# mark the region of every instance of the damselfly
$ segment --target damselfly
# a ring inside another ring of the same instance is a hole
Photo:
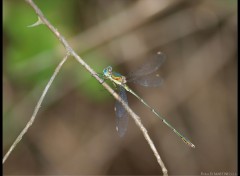
[[[131,89],[127,86],[126,82],[132,82],[137,83],[143,86],[147,86],[151,87],[160,85],[162,81],[160,77],[152,74],[159,69],[165,59],[165,55],[160,52],[158,52],[158,54],[151,58],[148,63],[147,63],[141,67],[136,71],[132,73],[128,76],[126,77],[118,73],[112,71],[112,67],[110,66],[109,66],[103,70],[103,74],[105,79],[109,79],[110,80],[118,87],[119,91],[119,96],[127,103],[128,103],[127,98],[126,91],[130,92],[132,94],[137,98],[147,107],[159,118],[161,119],[164,124],[165,124],[178,136],[188,145],[191,147],[195,148],[195,145],[193,144],[185,137],[174,128],[171,124],[167,122],[165,118],[164,118],[154,109]],[[126,133],[128,124],[128,114],[120,102],[117,101],[115,106],[116,120],[116,127],[118,134],[122,137]]]

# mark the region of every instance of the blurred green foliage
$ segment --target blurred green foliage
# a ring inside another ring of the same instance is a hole
[[[143,120],[147,127],[171,174],[186,175],[198,175],[202,171],[221,171],[235,173],[236,169],[236,99],[236,48],[237,0],[188,1],[148,0],[75,0],[68,1],[52,0],[34,0],[46,17],[66,39],[73,48],[96,72],[101,73],[106,66],[111,65],[118,71],[123,74],[138,66],[138,62],[146,56],[160,50],[166,54],[168,59],[162,68],[163,77],[165,84],[161,90],[149,89],[140,93],[142,97],[172,121],[174,126],[192,139],[197,146],[196,150],[189,149],[156,118],[151,118],[150,113],[140,102],[130,95],[130,105]],[[118,138],[115,130],[114,113],[114,100],[110,95],[73,57],[69,57],[52,84],[42,104],[33,126],[27,133],[4,165],[4,174],[17,175],[96,174],[115,175],[113,174],[152,175],[162,173],[143,138],[130,121],[128,135],[124,138]],[[30,28],[26,27],[35,23],[38,18],[34,11],[25,1],[11,0],[3,0],[3,129],[3,153],[5,153],[27,123],[46,85],[57,66],[65,55],[66,50],[50,30],[44,25]],[[124,71],[119,70],[126,64]]]
[[[5,40],[4,45],[5,50],[4,53],[4,74],[16,87],[26,91],[38,84],[46,83],[49,79],[57,65],[64,56],[57,54],[56,47],[61,45],[58,40],[46,26],[42,25],[35,27],[27,27],[37,21],[37,17],[34,11],[24,1],[4,1],[3,24],[4,36]],[[79,23],[78,25],[72,17],[76,13],[73,9],[79,2],[75,0],[71,1],[58,1],[54,0],[47,3],[43,1],[36,1],[36,2],[49,20],[65,37],[68,41],[68,37],[73,37],[74,33],[73,31],[77,31]],[[71,64],[71,66],[67,68],[69,70],[65,74],[72,72],[76,74],[72,81],[89,80],[83,84],[79,84],[80,90],[86,92],[93,100],[103,96],[104,94],[97,92],[95,97],[92,91],[99,91],[99,83],[93,79],[88,79],[92,76],[79,64]],[[97,70],[101,72],[102,70],[107,64],[101,56],[90,51],[81,57],[86,58],[87,62]],[[65,69],[64,65],[62,69]]]

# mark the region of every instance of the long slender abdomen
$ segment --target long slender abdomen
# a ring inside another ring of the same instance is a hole
[[[150,106],[141,98],[133,91],[126,85],[124,85],[125,89],[136,97],[145,105],[158,117],[159,117],[164,124],[165,124],[176,134],[183,140],[183,142],[190,146],[190,147],[195,148],[195,145],[193,144],[186,138],[180,133],[171,125],[154,109]]]

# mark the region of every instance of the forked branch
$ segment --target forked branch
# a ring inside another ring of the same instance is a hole
[[[34,121],[37,113],[44,98],[49,88],[58,72],[62,65],[66,60],[68,56],[68,55],[72,55],[81,65],[85,67],[87,71],[89,71],[91,75],[101,83],[105,89],[109,91],[117,101],[121,102],[123,106],[133,119],[142,132],[149,145],[153,152],[155,157],[156,157],[157,161],[161,167],[164,175],[167,175],[167,170],[160,156],[157,151],[155,146],[152,141],[146,129],[141,122],[141,121],[140,117],[136,115],[114,90],[106,83],[104,81],[102,84],[102,80],[94,70],[78,56],[74,50],[73,50],[65,39],[50,22],[46,19],[41,11],[37,6],[32,0],[26,0],[26,1],[34,10],[38,16],[38,17],[42,22],[42,24],[45,24],[54,34],[60,41],[63,45],[67,51],[67,55],[58,66],[55,71],[44,90],[44,91],[38,102],[36,106],[33,114],[31,118],[23,130],[14,142],[8,151],[5,155],[3,159],[3,163],[4,163],[10,154],[27,131]]]

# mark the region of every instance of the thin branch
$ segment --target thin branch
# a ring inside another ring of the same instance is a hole
[[[40,108],[43,100],[46,94],[52,83],[59,71],[62,66],[67,59],[70,54],[68,52],[67,54],[59,64],[55,70],[49,81],[46,86],[38,102],[30,119],[23,130],[22,131],[11,146],[7,153],[5,155],[2,162],[3,162],[3,165],[13,150],[16,146],[21,140],[24,135],[28,130],[33,123]]]
[[[103,84],[102,80],[94,70],[87,64],[82,60],[70,46],[65,39],[50,22],[46,19],[41,11],[37,6],[32,0],[26,0],[26,1],[35,11],[38,16],[42,21],[56,36],[64,46],[68,53],[72,55],[76,60],[90,72],[94,78],[98,80],[102,84],[106,90],[108,90],[110,94],[112,94],[114,98],[121,102],[123,106],[126,110],[131,116],[139,127],[153,152],[158,162],[162,169],[163,174],[167,176],[167,170],[160,156],[157,151],[155,146],[152,141],[146,129],[141,122],[140,117],[135,114],[129,107],[109,85],[104,82]],[[22,136],[27,132],[23,130],[23,131],[16,140],[7,153],[4,158],[3,163],[19,141],[20,141],[22,137]],[[31,118],[27,125],[24,129],[28,129],[32,122],[32,118]],[[41,102],[42,100],[44,96],[40,97]],[[52,82],[52,78],[51,80],[48,82]],[[39,104],[38,102],[39,108],[41,103]],[[45,90],[48,89],[46,86]]]

